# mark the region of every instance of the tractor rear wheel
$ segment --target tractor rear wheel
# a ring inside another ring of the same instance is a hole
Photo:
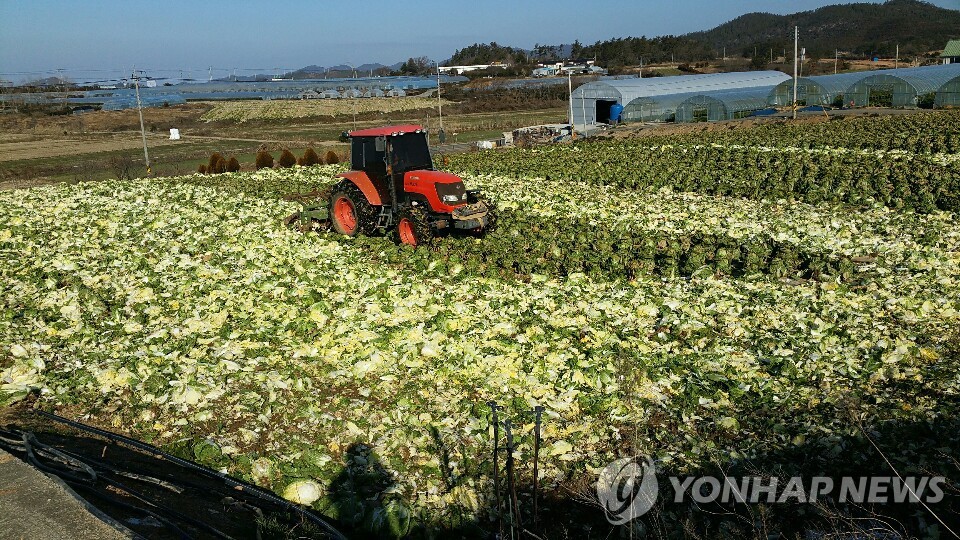
[[[427,216],[425,211],[416,207],[411,207],[402,210],[399,212],[396,230],[397,240],[401,243],[414,246],[430,244],[434,236],[433,232],[427,220]]]
[[[348,236],[355,236],[360,233],[370,234],[376,227],[377,209],[369,203],[361,191],[351,181],[343,181],[332,188],[329,207],[330,220],[333,227],[337,232]]]

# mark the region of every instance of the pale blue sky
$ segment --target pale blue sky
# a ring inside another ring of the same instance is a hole
[[[213,75],[220,76],[233,69],[250,70],[295,69],[310,64],[327,65],[376,62],[391,64],[415,55],[445,60],[458,48],[477,42],[493,42],[530,49],[535,43],[548,44],[571,43],[575,38],[585,43],[616,37],[675,34],[707,29],[753,10],[787,14],[841,2],[814,0],[675,0],[668,2],[612,0],[443,0],[284,1],[270,2],[243,0],[94,0],[0,0],[0,77],[17,80],[34,75],[56,74],[58,67],[70,72],[99,70],[128,72],[133,66],[167,76],[176,76],[175,71],[218,69]],[[960,0],[933,0],[934,4],[960,10]]]

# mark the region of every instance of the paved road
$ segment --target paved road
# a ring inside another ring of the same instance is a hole
[[[117,540],[128,538],[90,513],[83,504],[61,486],[36,469],[0,449],[0,540]]]

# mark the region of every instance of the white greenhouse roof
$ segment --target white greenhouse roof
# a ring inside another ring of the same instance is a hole
[[[573,93],[587,94],[591,92],[598,96],[609,95],[619,97],[621,103],[626,104],[639,97],[696,92],[703,93],[722,90],[757,87],[771,87],[791,78],[784,73],[777,71],[752,71],[746,72],[706,74],[648,78],[642,78],[596,81],[582,86]]]

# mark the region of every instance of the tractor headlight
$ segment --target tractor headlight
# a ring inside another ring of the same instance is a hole
[[[460,197],[458,195],[452,194],[446,194],[442,196],[442,201],[445,203],[450,204],[454,204],[460,201]]]

